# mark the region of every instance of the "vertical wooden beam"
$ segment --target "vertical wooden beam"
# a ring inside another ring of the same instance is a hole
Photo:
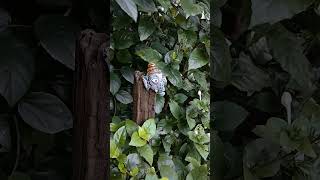
[[[80,35],[79,39],[77,40],[76,47],[74,94],[73,109],[74,113],[73,142],[73,180],[107,180],[109,174],[107,173],[109,168],[108,159],[109,155],[108,136],[108,105],[108,94],[109,90],[107,65],[103,57],[104,49],[107,45],[108,36],[106,34],[96,33],[91,30],[85,30]]]
[[[155,103],[155,92],[151,90],[147,91],[144,86],[143,79],[143,75],[145,75],[141,72],[137,71],[136,70],[134,78],[133,97],[133,118],[140,126],[147,119],[155,117],[155,111],[154,107]]]

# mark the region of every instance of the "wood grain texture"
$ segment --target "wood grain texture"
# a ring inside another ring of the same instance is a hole
[[[154,109],[155,101],[155,97],[156,93],[155,92],[151,90],[147,91],[144,86],[143,81],[143,77],[144,73],[139,71],[135,71],[134,79],[133,96],[133,119],[138,123],[136,124],[142,125],[147,119],[155,117],[155,107]]]
[[[108,160],[109,154],[109,134],[108,121],[110,117],[108,113],[109,99],[108,100],[109,84],[109,75],[106,63],[103,56],[103,49],[107,46],[108,35],[101,33],[96,33],[91,30],[86,30],[81,33],[76,44],[75,74],[74,87],[73,108],[74,116],[73,139],[73,180],[105,180],[109,179],[109,164]]]

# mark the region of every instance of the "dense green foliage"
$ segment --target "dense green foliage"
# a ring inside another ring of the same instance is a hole
[[[258,0],[224,1],[214,0],[214,25],[211,30],[213,41],[212,45],[213,53],[212,63],[213,69],[211,86],[214,93],[214,100],[213,105],[216,118],[213,125],[215,131],[212,135],[215,140],[212,143],[214,175],[214,179],[243,179],[247,180],[270,179],[315,180],[320,179],[319,163],[320,157],[320,127],[319,68],[320,56],[319,52],[320,38],[320,25],[319,2],[314,0],[291,1],[287,0]]]
[[[112,20],[112,39],[110,52],[110,67],[111,86],[110,91],[113,97],[113,101],[111,105],[113,112],[112,122],[110,128],[112,133],[110,141],[111,175],[112,179],[138,179],[155,180],[160,178],[174,180],[191,179],[198,180],[207,180],[209,170],[209,105],[210,101],[209,92],[209,81],[207,81],[209,74],[209,54],[210,50],[209,27],[209,1],[205,0],[194,1],[190,0],[173,1],[165,0],[116,0],[111,2]],[[155,104],[156,118],[147,120],[141,127],[131,120],[132,107],[132,91],[133,75],[135,70],[146,72],[148,62],[153,62],[167,76],[168,82],[165,97],[156,96]]]

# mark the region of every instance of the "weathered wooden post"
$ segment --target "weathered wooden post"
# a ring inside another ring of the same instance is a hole
[[[76,45],[76,56],[75,60],[76,64],[75,71],[74,94],[73,111],[74,111],[73,144],[73,180],[105,180],[109,179],[109,166],[108,161],[109,155],[108,132],[109,134],[108,122],[109,118],[108,113],[109,105],[108,101],[109,89],[109,78],[107,66],[103,56],[105,47],[107,47],[108,36],[106,34],[96,33],[91,30],[86,30],[81,33]]]
[[[155,111],[154,107],[155,101],[155,97],[156,93],[150,89],[151,90],[146,90],[144,86],[143,79],[142,80],[144,73],[137,71],[136,70],[134,78],[133,97],[133,118],[139,125],[143,124],[144,121],[155,116]]]

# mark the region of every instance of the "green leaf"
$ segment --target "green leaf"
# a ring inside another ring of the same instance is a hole
[[[159,180],[159,179],[155,171],[154,167],[152,167],[148,169],[146,175],[145,180]]]
[[[267,39],[275,60],[279,62],[282,68],[290,74],[292,79],[296,81],[302,91],[310,90],[313,89],[311,80],[313,76],[311,65],[308,60],[305,56],[303,51],[302,42],[298,39],[297,39],[296,35],[292,33],[287,30],[281,24],[276,24],[268,33],[268,37]]]
[[[125,123],[126,130],[128,135],[130,136],[136,131],[137,131],[139,126],[133,121],[131,120],[126,120]]]
[[[193,75],[195,79],[201,87],[203,90],[207,91],[209,89],[209,85],[206,79],[206,75],[205,73],[198,70],[194,70],[196,71],[193,71]]]
[[[72,128],[73,124],[73,119],[72,114],[66,105],[57,97],[53,95],[47,93],[41,92],[31,92],[26,96],[22,99],[18,105],[18,111],[23,120],[33,128],[46,133],[53,134]]]
[[[161,113],[162,110],[164,106],[165,100],[165,98],[164,97],[159,95],[160,94],[156,94],[155,103],[155,111],[157,114]]]
[[[137,6],[136,5],[133,0],[116,0],[116,1],[121,8],[123,10],[136,22],[137,22],[138,14]]]
[[[182,46],[184,48],[193,48],[197,41],[197,33],[193,31],[189,30],[181,30],[181,29],[177,31],[178,35],[178,41]]]
[[[169,103],[169,107],[172,114],[177,120],[181,120],[184,119],[185,115],[184,109],[176,102],[173,100],[172,99]]]
[[[299,151],[312,158],[316,158],[317,156],[317,155],[313,149],[312,145],[309,139],[308,138],[304,138],[303,142],[302,143],[298,148]]]
[[[203,49],[197,48],[195,49],[194,49],[190,55],[188,62],[188,70],[195,69],[197,69],[207,64],[208,64],[209,59],[207,54]]]
[[[131,68],[127,66],[123,66],[120,70],[122,74],[123,77],[128,81],[133,84],[134,82],[134,70]]]
[[[139,127],[138,132],[139,137],[140,137],[145,140],[147,141],[151,138],[150,137],[146,129],[142,127]]]
[[[248,115],[248,112],[242,107],[232,102],[226,101],[218,101],[213,104],[215,111],[215,115],[216,117],[213,123],[215,128],[221,131],[232,131],[244,121]]]
[[[115,49],[121,50],[129,48],[133,45],[139,42],[138,36],[136,32],[129,31],[125,30],[120,30],[122,31],[117,31],[113,32],[112,36],[111,36],[113,40]]]
[[[141,160],[138,154],[136,153],[132,153],[128,155],[126,160],[126,164],[125,162],[127,169],[127,170],[131,171],[133,170],[134,172],[134,169],[140,165],[142,161]]]
[[[119,147],[117,145],[113,139],[110,139],[110,158],[118,158],[121,152]]]
[[[124,104],[128,104],[132,102],[133,100],[132,96],[127,91],[121,90],[117,92],[115,96],[118,101]]]
[[[149,18],[144,17],[139,20],[138,32],[139,32],[140,41],[144,41],[145,40],[156,30],[156,26],[153,24],[153,20],[150,18]]]
[[[280,143],[280,135],[281,131],[287,127],[287,123],[285,120],[278,118],[272,117],[269,119],[268,120],[266,125],[257,125],[255,129],[253,131],[255,134],[271,142],[278,144]]]
[[[110,91],[114,96],[119,90],[121,85],[121,81],[118,75],[112,72],[110,74]]]
[[[139,7],[139,11],[149,12],[153,13],[151,12],[156,12],[157,10],[153,1],[154,0],[133,0],[138,6]]]
[[[113,137],[116,144],[118,144],[120,146],[124,146],[126,141],[126,131],[125,126],[122,126],[122,127],[118,129],[115,133]]]
[[[202,13],[203,9],[199,4],[195,4],[194,0],[181,0],[181,5],[186,15],[186,19],[187,18],[190,16],[194,16]]]
[[[278,156],[280,150],[280,146],[276,144],[271,143],[264,139],[260,138],[259,138],[252,141],[245,146],[245,152],[243,161],[245,162],[244,166],[251,167],[255,166],[259,167],[260,164],[263,164],[268,163],[273,160]],[[272,167],[263,167],[269,172],[260,172],[266,174],[261,174],[261,176],[272,176],[272,174],[274,174],[278,171],[280,166],[277,165],[280,165],[276,163],[272,165],[270,166]]]
[[[1,31],[0,36],[0,47],[1,51],[0,56],[0,93],[5,99],[12,108],[25,94],[29,88],[33,79],[34,73],[34,67],[35,65],[33,56],[30,49],[26,46],[20,42],[11,34],[6,33]]]
[[[194,130],[193,131],[189,131],[188,134],[190,140],[196,143],[201,144],[209,143],[210,139],[208,135],[205,133],[204,129],[201,124],[198,124]]]
[[[137,149],[141,157],[142,155],[143,159],[144,157],[145,159],[149,164],[150,165],[152,166],[153,162],[153,151],[150,145],[148,144],[145,145],[141,147],[137,147]]]
[[[174,96],[174,100],[179,103],[182,104],[186,101],[188,97],[184,94],[183,93],[179,93]]]
[[[181,87],[182,85],[182,81],[181,72],[180,74],[179,70],[173,68],[167,67],[163,68],[161,68],[162,72],[165,74],[168,79],[170,83],[177,87]]]
[[[128,49],[122,49],[124,50],[119,50],[116,54],[116,58],[118,62],[126,64],[128,64],[132,63],[132,57]]]
[[[161,178],[162,177],[166,177],[170,180],[179,180],[178,176],[175,170],[171,167],[167,165],[163,165],[159,167],[160,171]]]
[[[162,59],[162,55],[160,53],[153,49],[148,47],[148,48],[141,49],[136,51],[136,55],[137,55],[145,61],[151,63],[158,62],[156,61],[161,61]]]
[[[250,57],[248,56],[243,53],[241,53],[238,61],[239,64],[232,74],[233,75],[232,80],[232,84],[240,90],[242,91],[246,91],[249,97],[251,95],[256,91],[259,91],[266,87],[272,86],[271,85],[271,81],[269,75],[261,69],[254,65]]]
[[[46,16],[41,16],[35,21],[34,25],[35,33],[40,42],[43,47],[53,58],[74,71],[75,65],[75,50],[76,34],[81,30],[79,25],[74,22],[71,17],[59,15],[44,15]]]
[[[131,137],[131,140],[129,144],[131,146],[140,147],[144,146],[147,142],[147,141],[141,138],[138,134],[138,132],[134,132]]]
[[[189,172],[189,173],[186,178],[186,180],[207,180],[208,178],[208,172],[207,165],[202,165],[198,167],[197,167]]]
[[[314,1],[315,0],[302,0],[304,1],[296,0],[285,0],[281,1],[275,0],[254,0],[256,1],[252,1],[252,5],[251,6],[252,12],[250,24],[250,28],[256,25],[266,23],[270,23],[272,24],[276,22],[280,21],[284,19],[289,19],[295,15],[307,9],[307,7],[311,5]]]
[[[143,136],[140,136],[140,129],[144,129],[142,130],[145,131],[147,134],[146,138],[143,138],[148,141],[156,134],[156,127],[155,120],[153,119],[149,119],[147,120],[146,120],[142,126],[142,128],[139,128],[139,136],[141,137]]]
[[[212,28],[214,29],[210,32],[211,37],[215,37],[215,40],[213,41],[212,50],[211,55],[212,53],[213,58],[210,58],[211,62],[209,63],[212,64],[211,68],[214,68],[210,71],[211,75],[211,78],[215,79],[217,81],[225,83],[223,84],[228,84],[231,80],[231,62],[232,60],[229,48],[227,44],[226,40],[222,31],[221,31],[217,28]]]
[[[209,154],[209,145],[200,144],[194,143],[194,145],[197,150],[201,156],[204,160],[207,160],[207,158]]]
[[[168,12],[166,11],[168,10],[172,7],[171,2],[170,0],[157,0],[161,5],[164,9],[164,12]]]

